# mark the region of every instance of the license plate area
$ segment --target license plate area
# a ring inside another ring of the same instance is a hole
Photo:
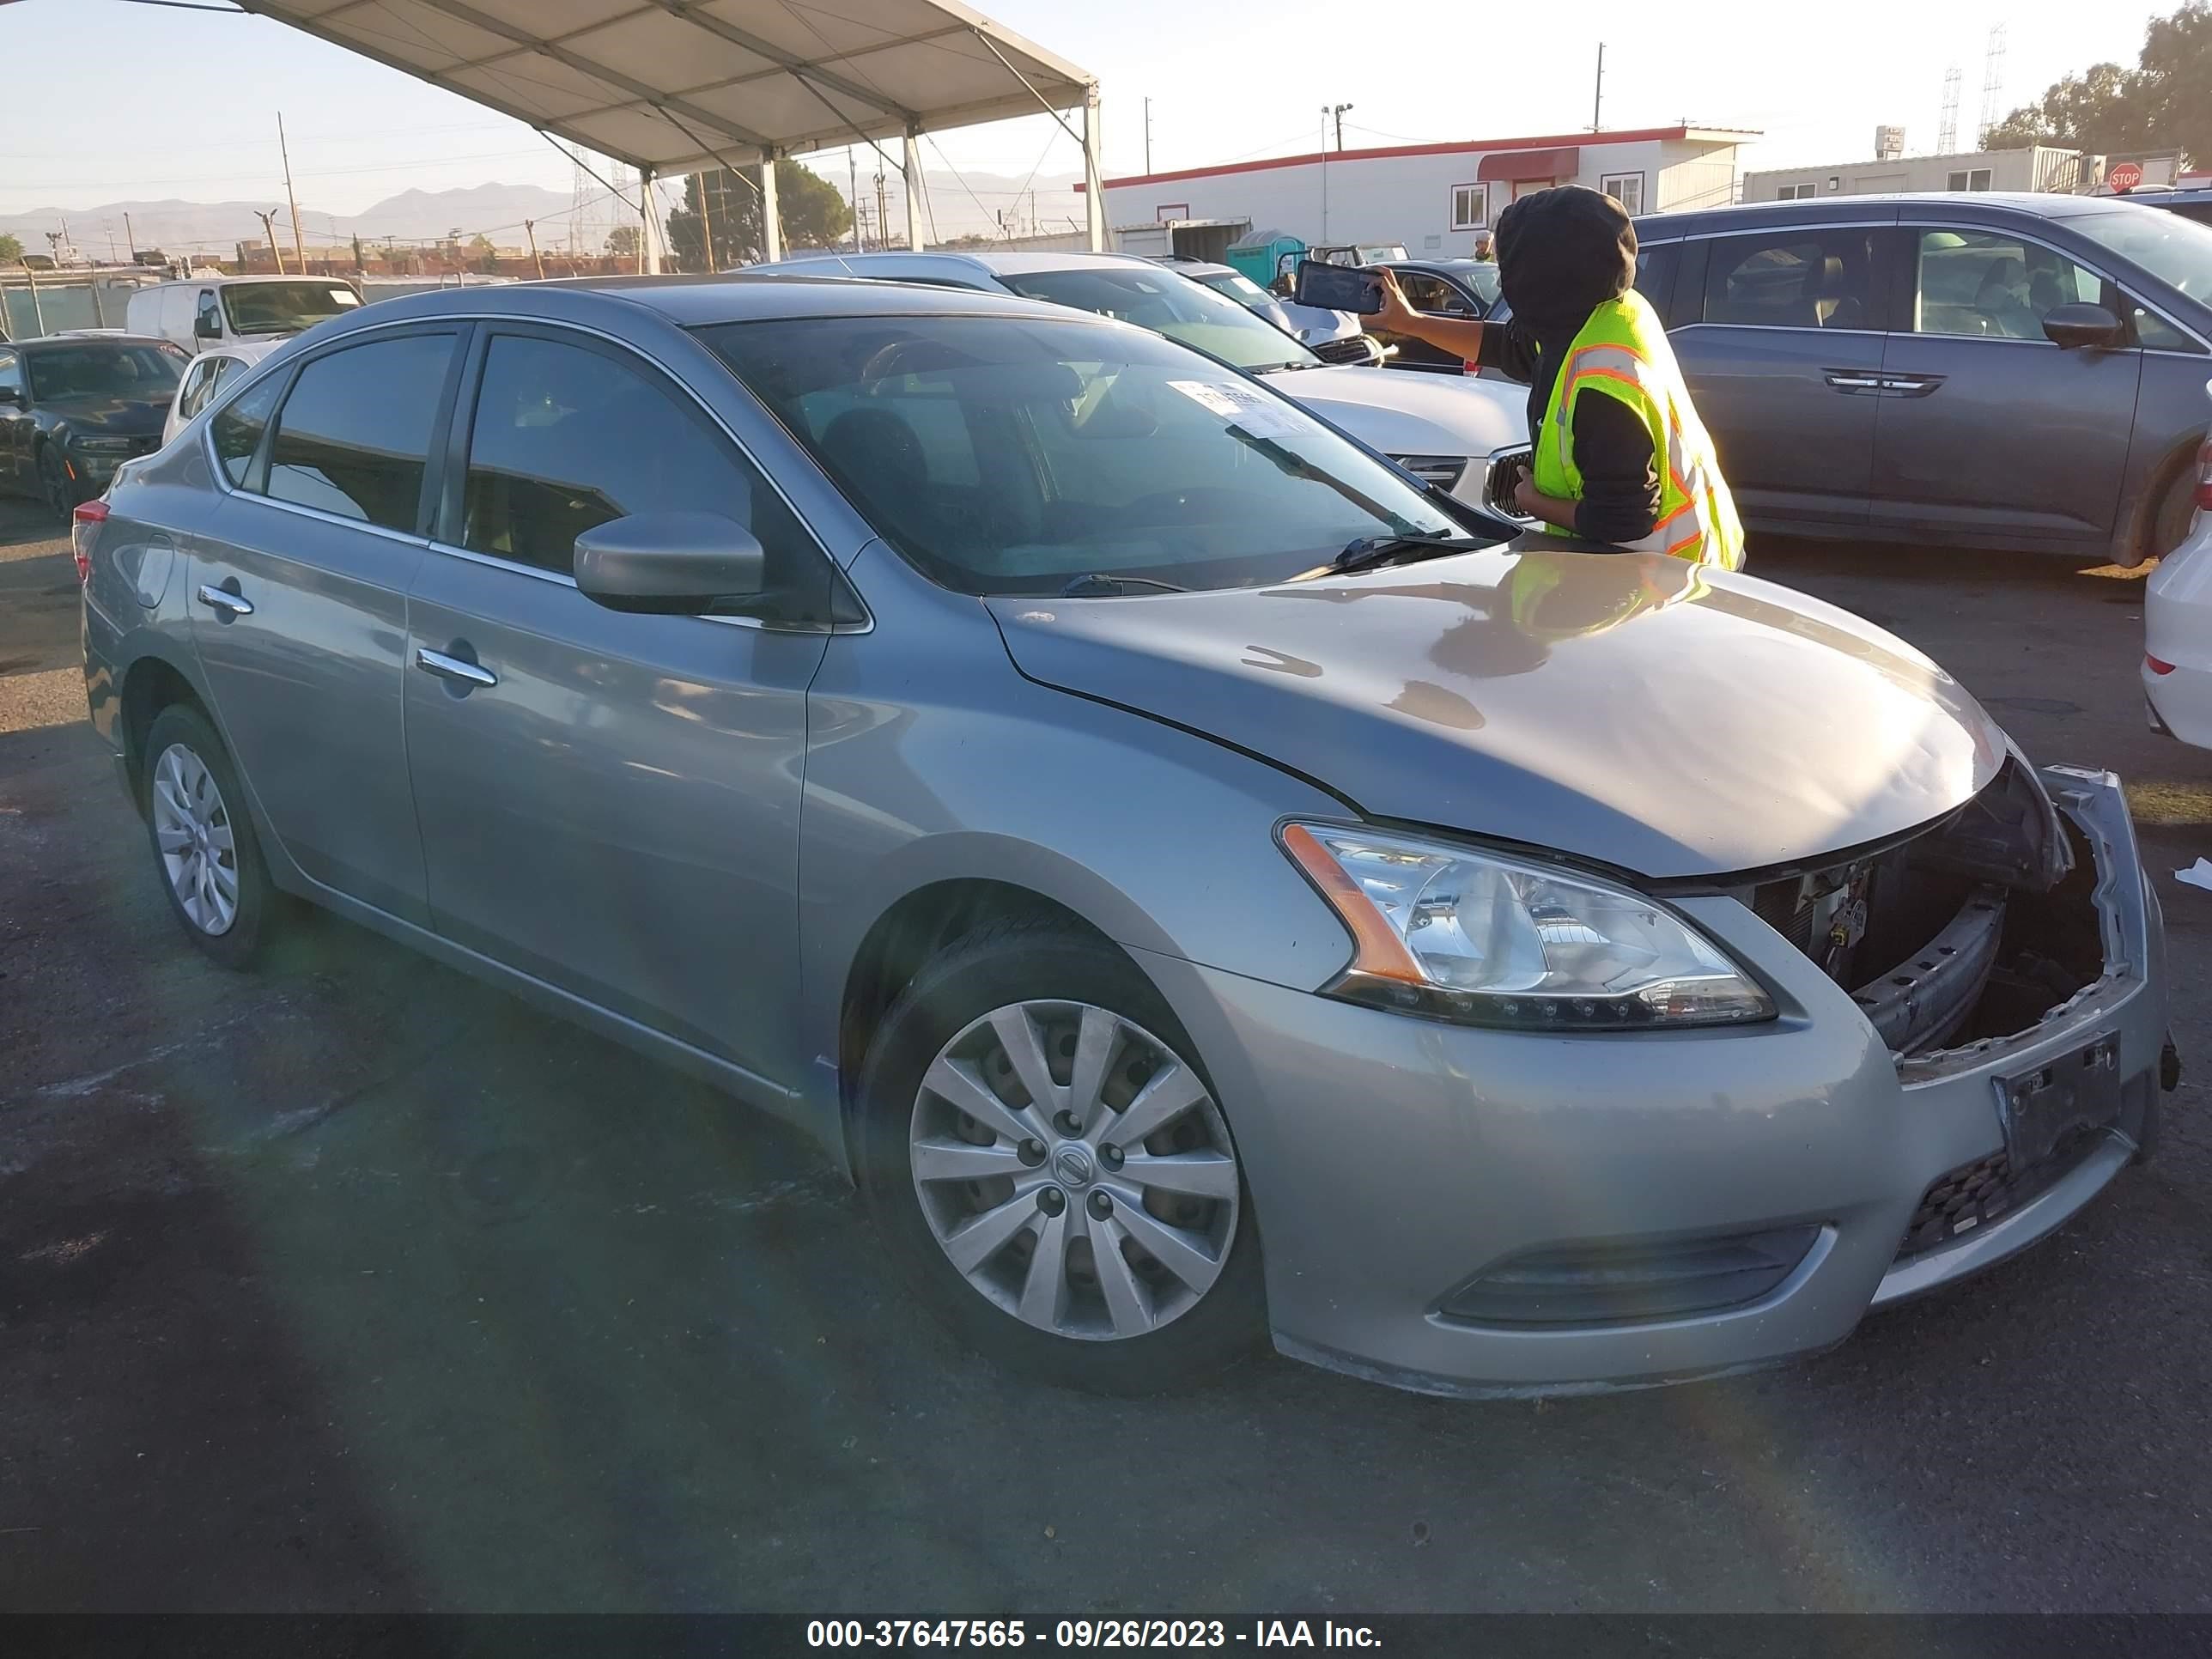
[[[2014,1171],[2022,1171],[2048,1158],[2059,1144],[2078,1129],[2108,1125],[2118,1120],[2122,1099],[2118,1035],[2110,1032],[2033,1069],[2000,1079],[1997,1085],[2007,1149]]]

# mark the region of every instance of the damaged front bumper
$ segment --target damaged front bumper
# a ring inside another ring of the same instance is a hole
[[[1542,1395],[1643,1386],[1769,1365],[1841,1342],[1869,1310],[1966,1277],[2041,1238],[2100,1191],[2152,1134],[2166,1031],[2160,923],[2116,778],[2054,767],[2040,775],[2071,827],[2081,876],[2063,890],[2072,915],[2094,898],[2104,971],[2018,1030],[1899,1058],[1849,991],[1744,903],[1724,893],[1680,897],[1676,907],[1761,976],[1781,1012],[1760,1026],[1565,1038],[1457,1027],[1351,1005],[1145,951],[1139,955],[1206,1060],[1236,1133],[1263,1236],[1269,1314],[1278,1348],[1315,1363],[1407,1389],[1457,1395]],[[2081,1125],[2106,1097],[2057,1069],[2089,1054],[2114,1092],[2109,1118]],[[2040,1116],[2011,1122],[2007,1101],[2026,1101]],[[1316,1147],[1357,1148],[1349,1156],[1316,1158]]]

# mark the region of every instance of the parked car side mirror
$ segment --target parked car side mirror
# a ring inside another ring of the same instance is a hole
[[[20,408],[25,406],[25,394],[20,387],[11,386],[0,387],[0,404],[7,404]]]
[[[2046,337],[2063,348],[2112,347],[2122,343],[2124,330],[2119,319],[2100,305],[2082,301],[2057,306],[2044,318],[2043,325]]]
[[[195,339],[214,341],[222,337],[220,319],[209,313],[203,313],[198,315],[195,319],[193,333]]]
[[[611,520],[585,532],[575,538],[574,571],[579,590],[595,602],[613,611],[636,613],[703,615],[724,601],[758,596],[763,590],[765,556],[760,542],[747,528],[721,514],[673,510],[646,512]]]

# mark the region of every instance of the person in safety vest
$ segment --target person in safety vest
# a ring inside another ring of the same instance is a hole
[[[1632,550],[1656,552],[1731,570],[1742,567],[1744,538],[1735,509],[1657,314],[1632,286],[1638,250],[1633,224],[1613,198],[1582,186],[1560,186],[1517,198],[1503,211],[1494,231],[1501,293],[1510,311],[1504,325],[1429,315],[1411,309],[1391,272],[1382,270],[1383,307],[1370,322],[1376,331],[1409,335],[1527,384],[1534,468],[1516,486],[1516,506],[1548,531]]]

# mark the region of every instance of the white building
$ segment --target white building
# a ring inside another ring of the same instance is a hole
[[[1614,195],[1632,213],[1716,205],[1735,199],[1738,149],[1759,135],[1741,130],[1678,127],[1346,150],[1249,161],[1105,180],[1106,222],[1129,251],[1152,252],[1142,232],[1176,222],[1220,227],[1223,246],[1252,228],[1278,228],[1310,243],[1400,243],[1415,256],[1466,256],[1512,198],[1559,184],[1581,184]]]
[[[2074,192],[2094,185],[2102,174],[2101,160],[2073,149],[2033,146],[2002,150],[1869,160],[1839,164],[1749,171],[1743,175],[1743,200],[1752,202],[1844,195],[1888,194],[1910,191],[1977,191]]]

